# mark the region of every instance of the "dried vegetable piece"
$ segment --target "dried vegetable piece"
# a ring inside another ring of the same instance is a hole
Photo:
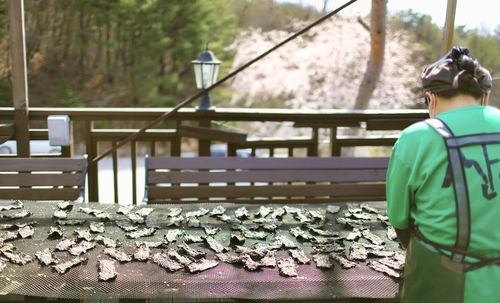
[[[182,212],[182,208],[180,207],[173,207],[169,209],[169,214],[168,212],[167,217],[175,217],[179,216]]]
[[[32,214],[31,212],[24,210],[20,211],[18,211],[14,213],[10,214],[6,214],[2,215],[3,218],[12,219],[19,219],[31,216]]]
[[[180,255],[176,250],[171,248],[167,251],[167,255],[171,258],[184,265],[184,266],[188,266],[190,264],[194,262],[193,260],[188,257]]]
[[[245,219],[249,217],[249,215],[248,211],[244,205],[236,210],[235,211],[235,217],[239,219]]]
[[[24,239],[33,236],[35,231],[33,227],[29,226],[27,226],[20,228],[18,231],[19,235]]]
[[[395,229],[392,225],[388,225],[390,226],[387,226],[387,230],[386,234],[387,238],[393,241],[397,240],[398,238],[397,234],[396,233]]]
[[[78,225],[82,225],[87,221],[83,219],[75,219],[67,220],[59,219],[61,220],[56,220],[55,223],[59,224],[57,225],[62,225],[62,226],[66,225],[73,226]]]
[[[96,212],[93,214],[96,218],[100,219],[104,219],[108,221],[110,221],[115,220],[115,219],[112,214],[107,212],[101,211],[100,212]]]
[[[366,260],[368,256],[367,257],[368,252],[367,251],[366,246],[361,243],[353,243],[346,252],[347,254],[347,259],[351,260]]]
[[[339,242],[346,238],[344,237],[339,236],[335,237],[316,237],[316,236],[311,239],[311,242],[316,244],[319,245],[324,245]]]
[[[396,278],[400,278],[401,276],[402,275],[398,272],[381,263],[376,260],[372,260],[367,262],[367,266],[375,270],[386,274],[392,277]]]
[[[313,247],[314,253],[318,254],[325,253],[336,252],[340,252],[345,250],[345,248],[337,243],[332,243],[330,244],[314,246]]]
[[[69,252],[71,255],[78,256],[85,253],[90,250],[94,248],[95,248],[96,244],[95,242],[91,242],[84,240],[75,245],[73,245],[69,250]]]
[[[279,259],[277,263],[279,270],[280,274],[286,276],[291,277],[295,277],[298,275],[295,266],[296,266],[293,258],[291,257],[285,257],[280,259]]]
[[[201,226],[201,224],[200,220],[194,217],[192,217],[187,219],[187,226],[190,227],[197,228]]]
[[[245,255],[240,255],[234,256],[227,253],[217,253],[215,256],[221,261],[225,263],[231,263],[229,264],[238,263],[242,263],[243,261],[241,257]]]
[[[215,260],[211,260],[203,258],[195,262],[193,262],[187,265],[188,270],[192,273],[199,272],[215,267],[219,264],[219,262]]]
[[[164,236],[165,240],[169,243],[176,242],[178,238],[182,236],[184,233],[182,230],[178,229],[170,229],[172,230],[168,230],[166,235]]]
[[[225,247],[221,244],[216,241],[213,237],[208,236],[208,237],[205,238],[206,243],[208,244],[211,249],[217,253],[222,253],[230,251],[231,249],[227,247]]]
[[[115,224],[123,230],[127,232],[135,231],[139,228],[135,225],[133,225],[130,221],[124,220],[117,220],[116,219]]]
[[[17,239],[19,236],[19,235],[18,231],[8,231],[0,234],[0,243],[2,243],[6,241]]]
[[[82,230],[78,229],[73,232],[78,236],[75,237],[79,240],[93,241],[93,236],[91,234],[89,230]]]
[[[65,239],[63,240],[57,244],[55,248],[58,250],[63,251],[69,250],[70,248],[71,247],[76,244],[75,240],[73,239]]]
[[[141,208],[135,212],[138,216],[143,217],[149,216],[154,210],[154,208]]]
[[[205,241],[204,237],[195,235],[187,235],[183,238],[189,243],[200,243]]]
[[[121,242],[118,240],[113,239],[102,235],[98,235],[93,239],[97,242],[101,243],[105,246],[109,248],[115,248],[121,245]]]
[[[100,212],[100,210],[88,207],[79,207],[78,211],[81,212],[88,214],[92,214],[96,212]]]
[[[202,251],[194,249],[187,244],[187,243],[184,242],[176,246],[190,256],[194,258],[200,258],[206,255],[206,253]]]
[[[394,251],[381,250],[375,249],[368,249],[368,254],[371,255],[378,257],[391,257],[395,255],[397,253]]]
[[[351,241],[355,241],[359,239],[362,235],[359,229],[355,228],[345,237],[346,240]]]
[[[339,212],[340,210],[340,206],[336,205],[328,205],[326,210],[327,210],[328,213],[335,214]]]
[[[104,223],[100,222],[91,222],[89,228],[90,228],[90,232],[97,233],[103,233],[105,232]]]
[[[72,205],[69,201],[64,201],[59,203],[58,202],[57,207],[61,210],[71,211],[73,207],[73,203]]]
[[[277,262],[276,259],[276,251],[268,251],[266,255],[260,260],[260,265],[266,267],[275,267]]]
[[[380,212],[377,209],[371,206],[366,203],[361,203],[360,207],[365,210],[371,213],[377,214]]]
[[[157,248],[163,245],[167,245],[169,243],[165,240],[161,241],[152,242],[148,241],[135,241],[136,247],[141,247],[139,246],[145,245],[150,248]],[[203,242],[203,240],[199,241],[202,242]]]
[[[68,213],[66,211],[59,209],[54,212],[53,217],[60,219],[66,219],[68,217]]]
[[[5,261],[2,257],[0,260],[0,273],[3,272],[4,268],[5,269],[7,265],[6,259]]]
[[[215,207],[210,212],[210,216],[218,216],[224,214],[226,210],[223,206],[220,205]]]
[[[113,279],[119,274],[116,270],[115,263],[113,260],[99,260],[99,272],[98,276],[99,280],[106,281]]]
[[[288,238],[284,235],[280,235],[275,238],[275,243],[271,244],[274,246],[280,244],[286,248],[296,248],[297,246],[297,244]]]
[[[258,211],[255,215],[255,216],[259,216],[264,218],[268,215],[273,211],[273,207],[269,207],[262,205],[261,205]]]
[[[221,231],[221,228],[212,226],[211,224],[205,223],[200,224],[200,225],[208,236],[212,236],[216,234]]]
[[[120,214],[127,215],[133,210],[134,206],[130,204],[125,204],[127,205],[121,205],[116,212],[116,213]]]
[[[330,261],[330,255],[325,253],[323,253],[319,254],[313,255],[313,260],[318,268],[320,268],[329,269],[333,267],[333,265]]]
[[[281,219],[286,213],[286,211],[284,207],[277,207],[279,208],[275,208],[271,215],[271,218],[274,219]]]
[[[171,217],[169,222],[165,224],[167,225],[165,226],[173,226],[180,227],[183,221],[184,221],[184,217],[181,215],[182,216],[172,217]],[[146,217],[146,225],[147,223],[148,217],[147,219]]]
[[[347,203],[346,205],[349,212],[354,213],[359,213],[363,210],[362,209],[359,204],[355,203]]]
[[[230,236],[230,243],[238,245],[243,245],[246,239],[243,235],[239,234],[235,234],[233,232]]]
[[[225,214],[221,214],[223,215],[218,216],[218,219],[223,222],[227,223],[231,225],[240,225],[242,223],[239,219],[235,218],[233,218]]]
[[[378,262],[387,266],[391,268],[399,271],[403,271],[405,262],[400,260],[397,260],[391,256],[391,257],[384,258],[376,260],[378,261]]]
[[[288,250],[293,258],[300,264],[306,264],[310,262],[310,260],[306,255],[303,249],[299,248],[295,249]]]
[[[236,245],[235,248],[236,246],[235,252],[236,252],[240,254],[244,254],[252,256],[261,258],[265,256],[268,252],[268,250],[267,246],[255,247],[251,248],[243,246],[240,246]]]
[[[78,257],[74,258],[69,261],[63,262],[52,266],[58,273],[63,274],[69,269],[75,266],[87,261],[87,258],[81,257]]]
[[[17,200],[16,201],[8,205],[2,206],[0,206],[0,211],[3,211],[15,209],[20,209],[24,207],[23,201]]]
[[[151,257],[151,261],[172,272],[177,271],[184,268],[184,266],[176,261],[169,258],[167,254],[162,252],[163,253],[156,253]]]
[[[289,233],[295,237],[297,239],[303,241],[310,241],[312,238],[312,236],[304,231],[299,227],[289,228]]]
[[[278,230],[279,225],[275,223],[267,222],[268,223],[264,223],[260,226],[265,230],[271,232],[276,232],[277,228]]]
[[[360,220],[371,220],[372,218],[372,216],[368,213],[363,212],[357,213],[346,212],[345,214],[344,212],[344,217],[348,218],[352,218]]]
[[[379,237],[371,232],[370,231],[369,229],[362,231],[362,235],[363,237],[371,242],[376,245],[382,245],[386,242]]]
[[[35,255],[40,262],[47,266],[54,264],[56,264],[59,262],[57,258],[55,256],[50,250],[49,248],[46,248],[42,251],[37,251],[35,254]]]
[[[335,253],[330,253],[330,256],[340,264],[342,268],[348,269],[351,268],[358,266],[358,265],[356,262],[352,261],[349,260],[339,254]]]
[[[242,227],[240,230],[245,238],[249,238],[254,239],[264,240],[266,239],[268,234],[264,232],[257,232],[249,230],[246,229]]]
[[[154,228],[144,228],[140,230],[127,233],[126,234],[127,237],[130,238],[135,239],[146,236],[152,236],[156,231],[156,229]]]
[[[310,232],[311,231],[319,235],[324,236],[334,237],[339,236],[339,232],[337,231],[330,230],[326,230],[315,228],[310,228]]]
[[[309,217],[302,211],[298,211],[294,213],[294,218],[300,222],[303,223],[312,223],[313,221],[313,219]]]
[[[210,211],[208,209],[201,207],[200,206],[199,210],[195,211],[191,211],[186,213],[185,216],[186,218],[199,217],[203,216],[209,213]]]
[[[115,248],[106,248],[102,251],[106,254],[121,262],[128,262],[132,261],[132,257],[124,252],[119,250]]]
[[[241,258],[245,268],[251,271],[255,271],[262,267],[262,264],[259,262],[253,260],[250,255],[246,254],[243,254]]]
[[[144,218],[136,213],[129,213],[127,216],[127,218],[131,221],[136,224],[143,224],[144,222]]]
[[[134,252],[133,257],[134,260],[143,261],[147,261],[150,257],[151,252],[150,247],[145,244],[141,244],[143,245],[138,246],[137,250]]]
[[[11,263],[17,264],[24,265],[28,263],[32,262],[33,258],[29,255],[22,253],[15,253],[9,250],[2,250],[2,254],[3,253],[5,257],[9,259]]]

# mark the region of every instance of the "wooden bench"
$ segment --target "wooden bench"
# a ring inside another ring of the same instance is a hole
[[[193,158],[171,157],[145,157],[145,195],[142,203],[163,203],[210,202],[223,201],[240,203],[318,203],[348,201],[385,201],[385,180],[389,157],[354,158],[346,157],[259,158],[248,158],[228,157],[222,158],[200,157]]]
[[[85,194],[85,183],[87,172],[87,154],[80,158],[0,158],[0,199],[48,200],[61,200],[83,202]]]

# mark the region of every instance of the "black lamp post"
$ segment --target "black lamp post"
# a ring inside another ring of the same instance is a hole
[[[211,86],[217,81],[217,77],[219,72],[221,61],[218,60],[212,52],[208,50],[208,43],[206,49],[196,60],[192,61],[194,68],[197,88],[202,90]],[[212,105],[209,93],[207,93],[202,96],[201,100],[200,105],[196,110],[214,110],[216,106],[212,106]]]

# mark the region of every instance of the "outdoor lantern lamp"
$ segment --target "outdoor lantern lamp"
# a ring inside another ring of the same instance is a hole
[[[208,42],[206,49],[197,59],[192,61],[194,68],[197,88],[202,90],[211,86],[217,81],[217,77],[220,69],[220,65],[221,61],[218,60],[212,52],[208,50]],[[209,93],[207,93],[202,96],[200,106],[196,108],[199,110],[213,110],[215,107],[211,103]]]

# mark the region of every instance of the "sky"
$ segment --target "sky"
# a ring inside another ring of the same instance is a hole
[[[491,4],[498,2],[495,0],[457,0],[457,4],[455,18],[455,27],[465,25],[467,29],[479,28],[493,31],[500,22],[500,16],[498,13],[498,4]],[[398,11],[411,9],[415,12],[430,15],[434,23],[439,27],[443,27],[445,23],[448,0],[388,0],[387,7],[390,14]],[[346,8],[339,14],[344,15],[348,14],[356,16],[359,15],[363,16],[368,15],[371,7],[371,0],[359,0]],[[312,5],[322,10],[323,6],[324,0],[279,0],[285,2],[301,3],[304,5]],[[328,0],[328,6],[327,11],[331,11],[341,6],[350,0]]]

